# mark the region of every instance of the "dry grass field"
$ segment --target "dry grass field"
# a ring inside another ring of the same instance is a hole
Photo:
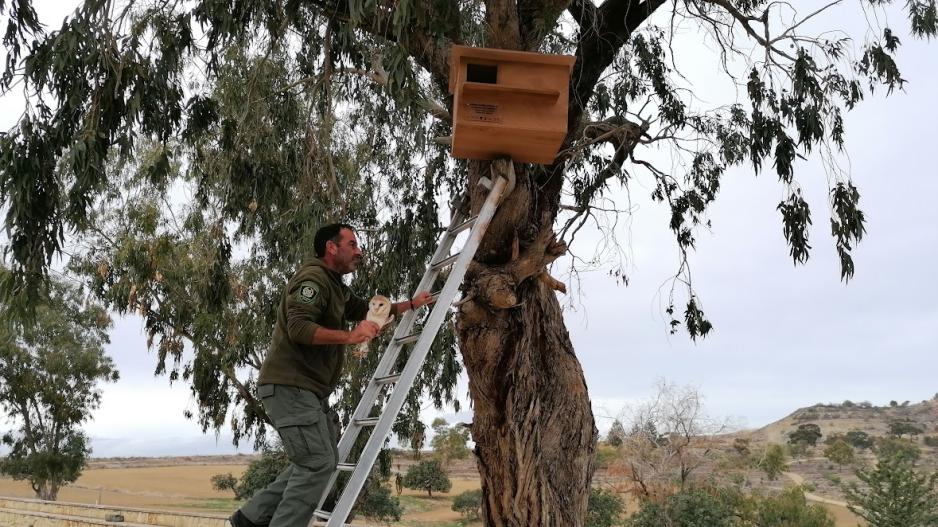
[[[192,465],[108,468],[90,468],[85,470],[77,482],[64,488],[59,495],[59,501],[86,503],[98,503],[117,506],[213,513],[225,513],[233,509],[235,504],[231,493],[214,491],[209,480],[213,474],[230,472],[238,477],[246,468],[246,464],[222,464],[218,465]],[[0,479],[0,495],[33,498],[34,493],[27,483],[8,479]]]
[[[238,505],[231,493],[212,490],[210,480],[213,475],[230,472],[238,477],[246,469],[247,459],[241,461],[223,458],[216,464],[212,464],[212,458],[118,461],[110,460],[96,461],[86,470],[78,481],[62,490],[59,499],[63,501],[106,504],[120,506],[218,514],[227,514]],[[461,492],[479,488],[479,480],[460,462],[453,470],[452,487],[450,493],[435,493],[431,499],[425,492],[404,489],[400,497],[405,513],[401,521],[392,525],[403,527],[481,527],[481,522],[468,522],[451,510],[452,498]],[[0,478],[0,495],[23,497],[34,497],[27,483]],[[858,519],[844,507],[825,504],[836,519],[838,527],[857,527]]]

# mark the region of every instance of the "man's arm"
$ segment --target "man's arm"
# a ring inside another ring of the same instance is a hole
[[[412,299],[392,304],[392,313],[396,315],[402,314],[409,310],[418,308],[430,303],[435,302],[435,300],[429,292],[424,291],[417,294]]]
[[[290,284],[287,293],[287,330],[289,338],[295,342],[307,345],[356,344],[369,341],[376,336],[380,328],[373,322],[363,321],[351,331],[339,330],[322,327],[316,322],[320,317],[323,310],[330,300],[327,296],[327,290],[314,280],[307,280],[295,285]]]
[[[352,331],[334,330],[318,326],[315,330],[312,336],[312,344],[317,345],[346,344],[357,344],[368,341],[375,337],[379,330],[378,325],[370,321],[361,321]]]

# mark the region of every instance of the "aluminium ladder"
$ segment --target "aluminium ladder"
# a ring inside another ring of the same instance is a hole
[[[431,346],[457,294],[460,285],[507,187],[513,187],[514,182],[499,176],[494,183],[485,177],[479,183],[488,188],[489,193],[478,215],[468,218],[457,208],[417,288],[417,292],[429,290],[443,269],[452,266],[450,273],[442,289],[435,297],[436,301],[428,318],[421,331],[413,331],[416,317],[416,310],[409,310],[402,317],[372,377],[367,386],[347,428],[338,445],[338,464],[317,505],[310,525],[323,525],[324,519],[326,527],[340,527],[344,525],[387,437],[424,362]],[[336,483],[340,472],[352,472],[332,512],[323,510],[324,503]],[[360,433],[367,427],[374,428],[357,462],[348,462],[349,454]],[[377,418],[370,414],[383,387],[393,384],[393,392]],[[416,343],[403,370],[399,372],[391,372],[404,345]],[[467,229],[471,229],[468,240],[460,251],[453,255],[449,254],[457,235]],[[513,179],[513,170],[509,161],[509,177]]]

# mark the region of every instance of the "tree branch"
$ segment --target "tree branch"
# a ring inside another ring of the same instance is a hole
[[[567,10],[581,28],[592,28],[597,24],[598,10],[591,0],[572,0],[568,6]]]
[[[385,17],[363,14],[359,16],[360,22],[355,26],[364,31],[387,41],[399,44],[406,48],[410,56],[435,77],[445,80],[448,78],[449,64],[448,56],[452,41],[448,39],[441,39],[435,36],[431,38],[427,32],[427,28],[416,25],[411,25],[403,39],[399,40],[395,35],[391,15]],[[348,24],[353,22],[350,8],[349,0],[310,0],[311,4],[320,8],[323,16]]]
[[[590,0],[581,0],[571,5],[574,11],[579,9],[580,32],[575,64],[572,71],[570,89],[571,98],[568,114],[568,130],[579,130],[580,122],[602,72],[612,63],[622,46],[627,42],[633,31],[667,0],[646,0],[642,3],[635,0],[607,0],[592,15],[588,6]],[[571,11],[575,18],[579,16]]]
[[[537,51],[544,39],[556,24],[557,20],[572,0],[518,0],[517,10],[519,14],[520,30],[522,42],[522,50]]]

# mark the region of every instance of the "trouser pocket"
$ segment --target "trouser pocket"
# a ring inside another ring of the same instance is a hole
[[[266,410],[281,438],[285,452],[290,461],[297,465],[314,470],[320,470],[327,467],[335,468],[336,460],[336,452],[331,440],[328,418],[323,412],[319,399],[311,392],[290,386],[276,385],[263,401]]]

